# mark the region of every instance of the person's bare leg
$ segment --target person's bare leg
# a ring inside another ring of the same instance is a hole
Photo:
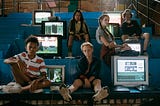
[[[123,42],[130,37],[127,35],[122,35],[121,38]]]
[[[73,83],[68,89],[70,90],[70,94],[71,93],[77,90],[78,88],[83,86],[83,82],[79,79],[76,79]]]
[[[74,36],[73,35],[69,35],[68,42],[68,56],[72,56],[72,47]]]
[[[27,83],[31,81],[29,77],[28,77],[24,74],[24,70],[19,67],[23,67],[23,65],[19,62],[20,63],[16,63],[10,64],[11,66],[12,71],[15,81],[21,85],[24,85],[22,84]]]
[[[31,82],[33,83],[29,84],[31,85],[26,88],[30,87],[29,88],[31,93],[32,92],[35,90],[40,89],[47,87],[49,87],[51,85],[51,81],[47,80],[49,79],[39,78],[41,79],[37,79]]]
[[[101,80],[97,79],[96,78],[93,82],[94,90],[96,92],[100,90],[101,90]]]
[[[85,42],[89,42],[89,35],[87,34],[84,35]]]
[[[145,33],[143,34],[144,42],[143,50],[146,51],[147,49],[150,37],[149,33]]]

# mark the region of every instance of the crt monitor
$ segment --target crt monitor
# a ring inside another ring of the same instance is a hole
[[[107,11],[103,13],[108,14],[110,18],[109,23],[118,23],[120,26],[122,23],[122,11]]]
[[[49,21],[49,17],[53,16],[52,15],[52,11],[48,10],[34,10],[32,14],[32,24],[35,25],[41,25],[42,23],[42,21]]]
[[[118,85],[122,86],[131,87],[135,87],[143,85],[149,85],[148,72],[148,56],[130,56],[132,57],[126,56],[112,56],[112,79],[114,86]]]
[[[43,21],[42,24],[42,28],[41,26],[42,30],[42,34],[57,35],[62,36],[62,38],[66,38],[66,30],[67,24],[66,26],[66,21]]]
[[[65,74],[65,65],[46,65],[47,71],[47,75],[48,79],[52,82],[53,85],[59,85],[64,83],[65,76],[64,72]]]
[[[61,57],[62,42],[61,37],[57,36],[43,35],[36,35],[37,39],[38,37],[39,45],[39,50],[37,51],[37,55],[41,56],[39,57],[48,58]]]

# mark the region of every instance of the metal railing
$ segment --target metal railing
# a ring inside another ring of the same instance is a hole
[[[147,0],[146,4],[142,3],[137,0],[132,0],[131,3],[132,4],[128,7],[131,8],[137,11],[137,14],[139,14],[146,18],[147,19],[147,23],[149,26],[150,23],[154,23],[155,25],[160,26],[160,21],[158,21],[153,17],[151,16],[154,16],[156,13],[156,16],[160,17],[160,12],[158,11],[157,11],[151,7],[151,3],[150,0]],[[159,3],[159,0],[155,1],[157,0],[154,1],[158,3]],[[145,10],[147,11],[144,11]]]

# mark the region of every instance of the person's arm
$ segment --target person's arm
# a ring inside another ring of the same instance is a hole
[[[105,36],[100,36],[100,41],[107,47],[108,46],[109,48],[109,43],[111,43],[107,41],[104,37]]]
[[[87,62],[86,58],[85,57],[84,55],[78,62],[77,65],[76,69],[77,71],[76,75],[78,75],[75,77],[83,80],[87,78],[85,74],[85,72],[87,68],[86,68],[88,63]]]
[[[93,72],[91,77],[89,79],[90,82],[94,80],[94,79],[98,79],[100,75],[101,65],[101,61],[99,59],[95,58],[93,59],[95,60],[94,63],[93,62],[92,66],[91,70],[92,69],[91,71]]]
[[[136,34],[135,36],[140,36],[142,32],[142,30],[140,26],[137,21],[133,21],[136,29],[135,35]]]
[[[76,70],[77,68],[77,78],[79,78],[83,80],[87,78],[84,73],[82,67],[82,63],[81,62],[83,61],[80,60],[77,65]]]
[[[11,57],[9,58],[4,60],[4,63],[9,64],[11,64],[18,63],[19,59],[15,57]]]
[[[86,23],[84,22],[83,21],[83,26],[82,31],[83,29],[83,34],[89,34],[88,27]]]
[[[44,60],[43,59],[40,65],[40,67],[41,77],[46,78],[47,78],[47,73],[46,75],[47,71]]]
[[[126,22],[123,22],[120,28],[121,32],[121,35],[128,35],[128,34],[127,31],[128,33],[127,29]]]
[[[72,19],[69,23],[68,29],[69,33],[68,31],[69,35],[74,35],[76,33],[72,30],[74,29],[72,28],[76,26],[73,26],[73,22]]]
[[[100,39],[101,41],[106,47],[111,48],[116,48],[117,46],[115,42],[114,41],[110,42],[105,39],[104,36],[100,36]]]

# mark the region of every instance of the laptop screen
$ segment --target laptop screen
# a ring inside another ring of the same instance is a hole
[[[127,43],[129,47],[130,45],[131,49],[136,51],[140,53],[141,53],[141,44],[139,43]]]

